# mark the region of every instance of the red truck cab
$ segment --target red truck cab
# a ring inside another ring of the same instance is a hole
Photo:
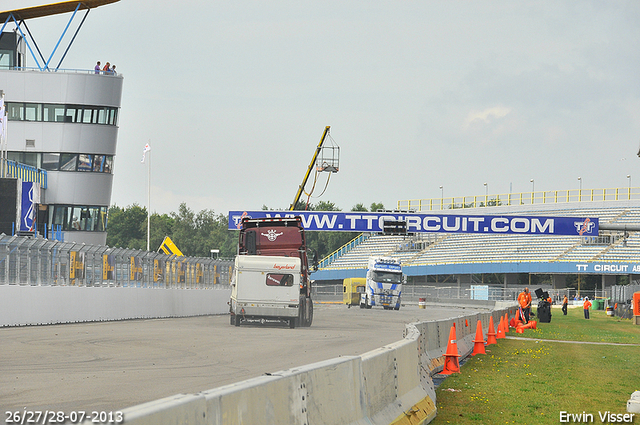
[[[311,287],[310,272],[304,228],[300,217],[291,217],[289,218],[267,218],[255,219],[245,218],[241,221],[238,249],[238,255],[276,256],[281,257],[299,257],[301,262],[300,275],[300,311],[297,326],[311,326],[313,318],[313,303],[311,297]],[[314,259],[314,264],[318,261]]]

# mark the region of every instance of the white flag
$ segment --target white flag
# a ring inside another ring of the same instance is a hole
[[[145,159],[146,153],[150,151],[151,149],[149,144],[147,143],[143,149],[143,154],[142,158],[141,163],[144,163],[145,161]]]

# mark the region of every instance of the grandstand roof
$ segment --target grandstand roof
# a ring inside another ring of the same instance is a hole
[[[78,8],[78,10],[90,9],[119,1],[120,0],[84,0],[80,1],[76,0],[65,1],[37,6],[0,12],[0,20],[4,22],[12,14],[16,19],[23,20],[54,15],[59,14],[73,12]]]

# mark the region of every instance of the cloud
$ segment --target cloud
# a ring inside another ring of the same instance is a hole
[[[489,124],[508,115],[511,111],[511,108],[500,106],[494,106],[496,107],[489,108],[479,112],[475,111],[470,112],[465,119],[464,128],[468,128],[471,124],[482,123]]]

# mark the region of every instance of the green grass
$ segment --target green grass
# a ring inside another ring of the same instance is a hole
[[[526,340],[499,339],[498,344],[487,346],[487,355],[478,355],[471,358],[461,367],[461,374],[450,375],[436,390],[438,414],[432,424],[560,424],[560,411],[578,414],[584,412],[593,414],[594,423],[601,423],[598,412],[626,413],[626,403],[632,393],[640,388],[640,347],[549,342],[538,339],[640,344],[640,326],[633,325],[631,321],[609,317],[602,311],[591,311],[591,320],[585,320],[581,309],[570,309],[567,316],[563,316],[560,310],[553,309],[551,323],[539,323],[538,330],[525,330],[525,334],[517,334],[512,330],[506,335],[531,338]],[[633,423],[640,423],[640,419],[637,414]]]

